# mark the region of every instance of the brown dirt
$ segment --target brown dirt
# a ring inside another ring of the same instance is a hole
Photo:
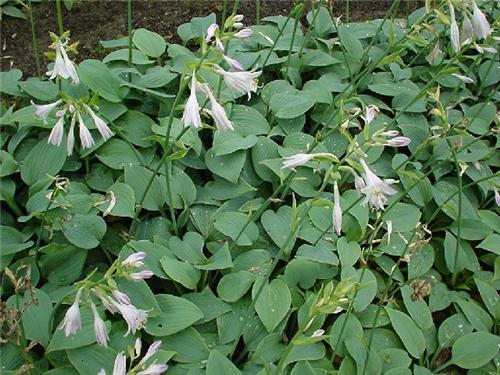
[[[80,41],[78,61],[90,58],[102,57],[103,51],[98,48],[100,40],[114,39],[127,35],[127,2],[123,0],[81,0],[75,2],[74,8],[70,12],[63,6],[64,29],[71,30],[72,41]],[[176,32],[178,26],[196,16],[205,16],[214,11],[220,21],[223,0],[133,0],[133,28],[145,28],[157,32],[170,42],[179,42]],[[36,73],[31,40],[31,29],[28,21],[8,17],[1,21],[1,71],[18,68],[23,71],[25,78]],[[33,4],[35,17],[38,46],[42,62],[42,71],[47,69],[43,54],[50,42],[49,31],[57,32],[56,9],[54,0]],[[382,18],[393,1],[374,0],[350,0],[350,20],[364,20]],[[271,15],[288,15],[293,6],[294,0],[261,0],[261,18]],[[245,15],[245,24],[255,24],[255,0],[240,0],[237,12]],[[345,0],[329,0],[327,4],[337,16],[345,13]],[[401,1],[400,15],[416,8],[418,1]],[[234,1],[229,0],[228,9],[232,9]]]

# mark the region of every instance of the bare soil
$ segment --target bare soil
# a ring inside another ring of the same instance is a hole
[[[75,0],[73,8],[70,12],[63,6],[64,29],[71,31],[71,41],[79,41],[79,54],[75,60],[79,61],[90,58],[100,58],[106,52],[99,48],[99,41],[119,38],[127,35],[127,2],[123,0]],[[205,16],[212,12],[216,13],[218,20],[222,17],[223,0],[133,0],[133,27],[149,29],[162,35],[168,42],[175,43],[179,42],[176,30],[178,26],[189,21],[193,17]],[[26,77],[33,76],[36,72],[30,25],[29,21],[6,17],[1,23],[1,70],[5,71],[15,68],[21,69]],[[38,46],[43,72],[47,63],[43,54],[50,43],[49,31],[58,32],[55,1],[46,0],[41,3],[33,3]],[[349,5],[349,21],[369,20],[383,17],[393,1],[382,0],[350,0]],[[260,0],[260,10],[261,18],[271,15],[288,15],[294,4],[294,0]],[[245,15],[245,24],[255,24],[255,0],[240,0],[238,6],[237,12]],[[346,0],[330,0],[326,2],[335,16],[343,15],[342,21],[346,22]],[[399,10],[399,15],[404,15],[422,5],[423,1],[403,0]],[[233,8],[234,1],[228,1],[228,15]]]

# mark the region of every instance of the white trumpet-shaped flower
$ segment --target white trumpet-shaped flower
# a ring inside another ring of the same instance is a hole
[[[51,111],[57,107],[62,101],[62,99],[60,99],[52,103],[43,105],[38,105],[31,101],[31,103],[35,108],[35,116],[40,119],[46,122],[47,119]]]
[[[95,125],[102,137],[105,141],[113,136],[114,134],[107,125],[105,121],[101,118],[96,115],[95,113],[88,105],[84,104],[85,109],[91,117],[92,118]]]
[[[77,114],[79,125],[79,135],[82,148],[83,149],[87,149],[93,147],[95,144],[94,140],[90,132],[86,126],[85,125],[81,116],[79,112],[77,112]]]
[[[51,131],[47,142],[56,146],[60,146],[62,142],[63,137],[64,133],[64,118],[65,112],[63,112],[56,123]]]
[[[474,80],[466,76],[454,73],[451,74],[451,75],[459,79],[463,82],[467,84],[475,83],[474,82]]]
[[[82,289],[79,289],[75,297],[74,303],[71,306],[67,311],[60,327],[60,329],[64,329],[65,336],[69,336],[77,332],[81,327],[81,319],[80,310],[79,306]]]
[[[218,24],[214,23],[207,28],[207,34],[205,38],[206,42],[210,42],[212,38],[214,38],[216,32],[219,28]]]
[[[94,321],[94,329],[97,343],[102,346],[107,347],[107,343],[109,339],[105,323],[100,316],[93,302],[91,302],[91,308],[93,313]]]
[[[118,353],[115,359],[115,361],[113,369],[113,374],[111,375],[125,375],[126,373],[126,358],[122,351]]]
[[[146,369],[137,373],[137,375],[159,375],[166,371],[168,369],[168,365],[165,363],[153,363]]]
[[[72,117],[70,123],[70,127],[68,132],[67,143],[67,155],[71,157],[73,150],[75,142],[74,130],[76,121],[76,112],[75,112]]]
[[[121,293],[118,289],[114,289],[116,290],[113,290],[112,295],[120,302],[126,304],[130,304],[130,299],[128,295],[122,292]]]
[[[365,110],[364,118],[366,123],[366,124],[370,124],[374,119],[380,112],[379,108],[377,106],[373,105],[368,105]]]
[[[201,127],[201,119],[199,110],[199,106],[196,95],[197,85],[196,76],[194,71],[191,80],[191,90],[189,98],[186,102],[182,118],[181,123],[184,127],[193,126],[197,128]]]
[[[115,307],[122,316],[126,322],[128,326],[125,336],[132,332],[134,335],[136,331],[142,329],[144,325],[147,320],[147,311],[136,308],[134,305],[128,304],[124,304],[120,302],[110,299],[111,304]]]
[[[497,206],[500,206],[500,194],[499,189],[495,187],[494,190],[495,202]]]
[[[361,158],[360,162],[364,170],[363,179],[363,186],[359,186],[359,191],[366,196],[362,204],[370,203],[375,209],[383,210],[386,203],[387,203],[388,199],[385,195],[393,195],[397,193],[397,191],[389,186],[398,182],[392,179],[388,179],[382,180],[371,171],[365,161]]]
[[[207,94],[211,103],[211,110],[207,111],[213,119],[216,125],[217,129],[222,130],[234,130],[234,126],[227,116],[227,115],[223,107],[218,102],[209,88],[205,85],[202,86],[204,92]]]
[[[59,76],[63,78],[71,78],[73,85],[77,85],[79,82],[79,78],[76,71],[74,64],[69,58],[62,42],[57,40],[55,47],[55,51],[56,57],[54,64],[53,69],[45,73],[51,77],[48,78],[53,79]]]
[[[226,71],[219,66],[215,64],[215,72],[223,77],[226,84],[230,90],[239,95],[243,94],[247,94],[249,100],[251,96],[251,92],[256,92],[257,88],[257,78],[261,75],[262,71],[255,71],[256,67],[251,71]]]
[[[223,54],[222,57],[224,60],[231,68],[239,70],[244,70],[240,62]]]
[[[154,274],[152,271],[146,270],[145,270],[138,272],[134,273],[130,273],[129,276],[135,281],[139,281],[145,279],[150,278],[155,275]]]
[[[463,43],[468,43],[472,40],[474,36],[474,32],[472,24],[467,14],[464,14],[464,16],[462,26],[462,33]]]
[[[452,47],[454,52],[457,53],[459,52],[461,46],[460,43],[460,38],[458,26],[455,16],[455,11],[452,5],[450,3],[450,15],[451,19],[450,32],[450,36]]]
[[[340,203],[340,197],[337,180],[334,183],[334,200],[333,215],[332,213],[333,219],[333,227],[338,236],[340,236],[342,229],[342,211]]]
[[[492,30],[489,23],[486,18],[483,12],[479,8],[473,0],[472,4],[473,8],[473,13],[471,22],[475,35],[480,39],[485,39],[491,34]]]
[[[333,161],[338,160],[333,154],[329,153],[300,153],[290,156],[284,158],[283,165],[281,169],[289,168],[293,168],[304,165],[311,160],[317,158],[321,158],[328,159]]]
[[[240,30],[234,34],[234,37],[242,39],[250,37],[253,33],[253,30],[248,28],[245,28]]]
[[[141,366],[145,364],[148,359],[158,352],[162,343],[161,340],[159,340],[154,342],[149,346],[149,347],[146,354],[144,356],[139,363],[138,366]]]
[[[146,256],[146,252],[138,252],[130,255],[122,262],[122,266],[125,267],[139,268],[144,266],[144,262],[143,262]]]

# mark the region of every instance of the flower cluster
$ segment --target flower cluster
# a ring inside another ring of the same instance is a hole
[[[233,38],[246,38],[252,35],[252,29],[240,29],[244,26],[241,22],[244,16],[240,15],[235,15],[228,18],[224,25],[224,29],[220,29],[218,24],[215,23],[209,26],[206,33],[205,42],[213,44],[213,52],[219,55],[221,61],[223,61],[228,65],[230,70],[223,69],[220,65],[213,63],[203,66],[204,69],[208,69],[221,76],[229,90],[236,95],[248,95],[249,100],[252,92],[255,93],[257,89],[257,78],[261,75],[262,71],[257,71],[256,67],[249,71],[245,71],[240,62],[226,55],[223,41]],[[210,102],[211,110],[204,109],[212,118],[218,130],[234,130],[234,126],[227,116],[224,109],[217,99],[208,85],[197,81],[196,70],[194,70],[191,79],[191,89],[189,97],[185,104],[185,107],[181,121],[184,126],[193,126],[197,128],[201,127],[201,122],[200,109],[197,98],[197,93],[202,93]],[[235,32],[226,32],[225,30],[231,28],[242,30]]]
[[[69,45],[69,30],[59,37],[51,32],[50,35],[53,43],[48,47],[55,50],[55,53],[50,52],[46,54],[55,60],[52,70],[48,71],[46,74],[52,79],[59,77],[65,79],[70,78],[73,85],[77,85],[80,81],[76,71],[74,63],[68,58],[68,51],[76,52],[76,47],[79,42]]]
[[[163,373],[168,369],[168,365],[164,362],[157,362],[155,359],[151,364],[147,361],[159,351],[162,343],[161,341],[154,341],[149,347],[146,353],[135,366],[131,367],[129,373],[140,375],[159,375]],[[122,351],[116,355],[112,375],[123,375],[127,374],[126,357]],[[140,357],[142,346],[143,345],[139,337],[135,342],[134,349],[130,351],[131,356],[130,360],[131,364]],[[101,369],[96,375],[106,375],[105,369]]]
[[[97,116],[93,109],[88,105],[84,103],[77,103],[68,98],[60,99],[50,104],[40,105],[31,102],[35,109],[35,116],[40,119],[46,122],[50,113],[57,108],[56,116],[58,120],[52,129],[47,142],[57,146],[61,145],[64,135],[64,126],[69,118],[69,128],[66,142],[67,156],[72,155],[75,142],[75,135],[74,135],[76,123],[78,120],[78,129],[79,137],[82,149],[92,148],[95,144],[93,137],[83,120],[82,114],[87,115],[92,119],[95,126],[105,141],[114,135],[113,133],[105,122],[101,117]]]
[[[73,303],[66,313],[60,328],[64,330],[65,335],[69,336],[76,333],[81,327],[81,321],[80,306],[82,298],[82,294],[85,293],[85,299],[92,311],[94,319],[94,330],[97,343],[106,347],[109,339],[105,323],[101,317],[93,300],[93,296],[97,297],[102,303],[105,309],[112,314],[119,313],[127,323],[128,329],[125,335],[128,335],[131,331],[134,335],[136,331],[142,329],[147,319],[147,311],[139,309],[132,304],[128,295],[120,291],[116,286],[115,277],[124,277],[135,281],[139,281],[153,276],[153,272],[145,270],[136,273],[136,269],[144,267],[144,259],[146,255],[143,251],[131,255],[123,261],[117,260],[106,273],[102,279],[96,282],[90,281],[92,274],[86,279],[79,283],[81,286],[78,290]]]
[[[493,47],[485,49],[474,42],[474,39],[486,39],[493,31],[486,17],[477,5],[474,0],[472,0],[467,3],[469,7],[464,7],[463,14],[462,31],[460,32],[455,13],[455,9],[451,1],[449,2],[450,18],[450,37],[452,48],[455,53],[458,53],[463,45],[467,45],[473,43],[477,50],[481,53],[485,51],[492,52],[496,52]]]

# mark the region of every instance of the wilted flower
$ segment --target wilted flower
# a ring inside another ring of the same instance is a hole
[[[107,347],[107,342],[109,339],[108,332],[107,334],[106,326],[104,322],[100,316],[93,302],[91,302],[91,308],[93,313],[94,319],[94,329],[97,343],[100,345]]]
[[[250,37],[253,33],[253,30],[248,28],[245,28],[238,31],[238,32],[234,34],[234,37],[239,38],[246,38]]]
[[[88,113],[92,118],[96,127],[101,135],[105,141],[114,135],[105,122],[102,118],[98,117],[90,107],[84,104],[84,107]]]
[[[31,103],[35,108],[35,116],[40,119],[46,122],[47,119],[51,111],[56,107],[62,102],[62,98],[52,103],[44,105],[38,105],[31,101]]]
[[[450,32],[450,40],[451,38],[452,47],[455,53],[458,53],[460,49],[460,39],[458,26],[455,17],[455,12],[453,7],[450,2],[450,15],[451,19]]]
[[[125,267],[139,268],[144,266],[144,262],[142,261],[146,258],[146,253],[144,252],[136,252],[138,253],[134,253],[129,256],[122,262],[122,266]]]
[[[466,76],[460,75],[461,74],[452,73],[451,75],[459,79],[463,82],[467,84],[474,83],[474,80]]]
[[[370,124],[380,111],[378,107],[374,105],[368,105],[365,110],[365,114],[364,116],[366,124]]]
[[[472,3],[473,8],[472,23],[473,30],[476,36],[480,39],[485,39],[491,34],[492,30],[485,16],[474,1]]]
[[[227,56],[223,54],[222,57],[231,68],[239,70],[243,70],[242,64],[238,62],[238,61]]]
[[[130,273],[129,275],[134,281],[138,281],[152,277],[154,274],[152,271],[144,270],[136,273]]]
[[[75,297],[75,301],[67,311],[60,327],[60,329],[64,329],[65,336],[69,336],[77,332],[81,327],[81,321],[80,310],[79,306],[82,289],[79,289]]]
[[[95,145],[94,140],[90,132],[86,126],[85,125],[81,116],[79,112],[77,112],[78,119],[79,123],[79,135],[82,148],[83,149],[87,149],[92,147]]]
[[[386,195],[393,195],[398,192],[389,186],[392,184],[397,183],[397,181],[392,179],[388,179],[382,180],[371,171],[365,161],[361,158],[360,162],[364,170],[363,178],[364,186],[360,188],[360,192],[366,195],[365,199],[363,204],[369,203],[377,209],[383,210],[384,206],[387,202],[387,198]]]
[[[125,335],[126,337],[131,331],[134,335],[137,330],[143,329],[142,328],[147,319],[147,311],[136,308],[134,305],[128,304],[124,304],[111,299],[110,300],[112,304],[118,311],[122,316],[128,325],[128,329]]]
[[[45,73],[50,76],[50,79],[54,79],[55,77],[59,76],[63,78],[71,78],[73,85],[77,85],[80,81],[73,63],[69,58],[62,42],[58,40],[55,45],[56,57],[53,68],[52,70]]]
[[[109,191],[108,194],[110,197],[108,206],[103,213],[103,217],[105,217],[110,214],[114,207],[115,207],[117,199],[116,200],[116,196],[113,191]]]
[[[57,122],[51,131],[51,132],[48,139],[48,143],[58,146],[61,144],[64,132],[64,112],[59,118]]]
[[[334,183],[334,197],[333,218],[333,225],[334,229],[338,236],[340,236],[342,229],[342,210],[340,204],[340,197],[337,180]]]
[[[247,94],[249,100],[251,96],[251,92],[256,92],[257,88],[257,80],[256,78],[260,76],[262,72],[260,71],[255,71],[256,67],[251,71],[238,71],[230,72],[226,71],[219,66],[215,64],[215,72],[223,76],[225,82],[229,89],[237,94]]]
[[[196,128],[201,127],[201,120],[199,111],[199,107],[196,95],[197,83],[195,73],[194,71],[191,80],[191,90],[189,98],[186,102],[185,107],[181,121],[181,123],[185,127],[192,125]]]

